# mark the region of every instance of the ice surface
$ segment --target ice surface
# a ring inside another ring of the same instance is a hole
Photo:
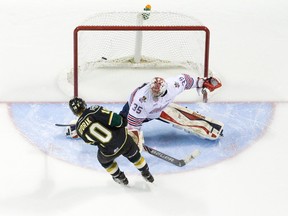
[[[215,164],[200,168],[169,173],[164,170],[171,166],[158,161],[151,161],[151,165],[159,166],[161,170],[155,170],[155,184],[148,184],[137,174],[130,171],[129,179],[132,184],[128,187],[122,187],[114,183],[109,175],[102,171],[83,167],[62,161],[64,152],[67,158],[71,157],[86,164],[91,164],[93,150],[78,143],[66,142],[61,146],[54,143],[55,136],[61,141],[62,131],[43,122],[44,117],[50,122],[55,123],[53,117],[61,114],[67,107],[61,104],[71,98],[59,89],[57,82],[59,73],[72,66],[72,33],[75,26],[94,13],[104,11],[140,10],[148,2],[125,0],[118,2],[110,0],[103,2],[88,0],[77,1],[35,0],[21,1],[0,1],[0,20],[1,28],[0,53],[1,65],[0,96],[0,129],[1,133],[0,170],[0,215],[70,215],[94,215],[98,214],[115,215],[161,215],[165,216],[184,215],[214,216],[249,215],[286,215],[288,211],[287,202],[288,190],[286,124],[288,119],[286,62],[288,46],[288,29],[287,2],[283,0],[267,1],[238,1],[234,0],[206,1],[185,0],[180,2],[153,0],[149,2],[154,10],[179,12],[196,17],[209,27],[211,32],[210,67],[222,77],[223,87],[211,100],[213,110],[222,103],[225,113],[215,112],[232,130],[227,129],[227,136],[238,134],[243,130],[251,132],[249,147],[244,149],[240,154],[233,155],[233,146],[225,151],[232,156]],[[235,106],[237,111],[248,109],[245,117],[234,112],[229,115],[227,109]],[[37,113],[46,110],[46,106],[55,106],[58,113]],[[33,129],[29,117],[34,118],[41,117]],[[243,136],[234,136],[235,142],[245,143]],[[70,121],[70,115],[66,113],[59,120]],[[52,152],[61,156],[60,160],[48,154]],[[43,141],[43,136],[47,138],[41,147],[34,145]],[[139,84],[138,80],[131,84],[132,89]],[[81,157],[77,159],[75,152],[80,152]],[[207,153],[204,161],[211,159]],[[33,110],[32,114],[27,111],[27,107]],[[182,154],[177,148],[174,153]],[[191,93],[193,99],[198,95]],[[146,140],[152,142],[152,136]],[[29,129],[24,127],[29,123]],[[160,144],[154,146],[160,148]]]

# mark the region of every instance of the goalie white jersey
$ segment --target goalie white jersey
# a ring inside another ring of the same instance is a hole
[[[132,93],[128,102],[129,104],[129,113],[127,117],[128,121],[128,127],[140,129],[144,120],[155,119],[159,117],[161,113],[168,105],[172,103],[176,96],[186,90],[197,87],[197,82],[198,78],[190,76],[186,74],[182,74],[177,76],[166,79],[165,80],[167,84],[167,90],[162,96],[158,97],[154,97],[151,91],[149,83],[144,84],[138,88]]]

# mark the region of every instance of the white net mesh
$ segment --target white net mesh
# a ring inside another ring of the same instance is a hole
[[[75,69],[68,69],[58,77],[58,86],[68,97],[79,96],[91,101],[106,102],[121,102],[126,101],[132,91],[144,82],[150,81],[155,76],[166,78],[184,73],[201,76],[206,75],[208,63],[207,41],[207,37],[209,30],[194,18],[185,15],[169,12],[150,12],[144,11],[140,12],[122,12],[98,13],[86,20],[74,30],[74,65]],[[186,91],[177,97],[176,101],[187,101],[194,93],[198,96],[196,92]],[[208,76],[213,76],[212,72],[209,69]],[[105,88],[98,89],[104,84]],[[201,101],[201,97],[197,100]]]
[[[161,68],[182,67],[190,69],[202,75],[204,74],[205,42],[205,32],[201,31],[111,31],[106,29],[94,31],[78,31],[78,53],[76,54],[78,58],[78,79],[81,80],[81,76],[87,71],[105,67],[154,68]],[[110,13],[99,13],[89,18],[82,23],[81,26],[117,26],[201,26],[201,24],[197,19],[180,14],[168,12],[112,12]],[[72,69],[68,75],[68,80],[71,84],[73,71]]]

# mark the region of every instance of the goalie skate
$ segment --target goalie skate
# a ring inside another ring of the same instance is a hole
[[[161,113],[159,119],[167,123],[171,124],[175,127],[205,139],[214,140],[218,139],[221,136],[223,136],[223,130],[224,124],[221,122],[202,115],[198,113],[176,104],[172,103]]]

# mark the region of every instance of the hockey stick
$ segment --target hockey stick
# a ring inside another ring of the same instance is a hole
[[[168,155],[161,152],[145,145],[143,145],[144,150],[148,152],[150,154],[159,158],[175,165],[179,167],[183,167],[184,166],[194,159],[198,156],[199,156],[200,152],[199,150],[194,150],[191,155],[190,155],[184,159],[180,159],[180,160]],[[76,124],[57,124],[56,122],[55,126],[64,127],[70,126],[74,126]]]
[[[159,151],[145,145],[143,145],[144,150],[146,151],[150,154],[166,161],[175,165],[179,167],[183,167],[184,166],[194,159],[198,156],[199,156],[200,152],[199,150],[194,150],[191,155],[190,155],[184,159],[177,159],[171,156],[165,154]]]

